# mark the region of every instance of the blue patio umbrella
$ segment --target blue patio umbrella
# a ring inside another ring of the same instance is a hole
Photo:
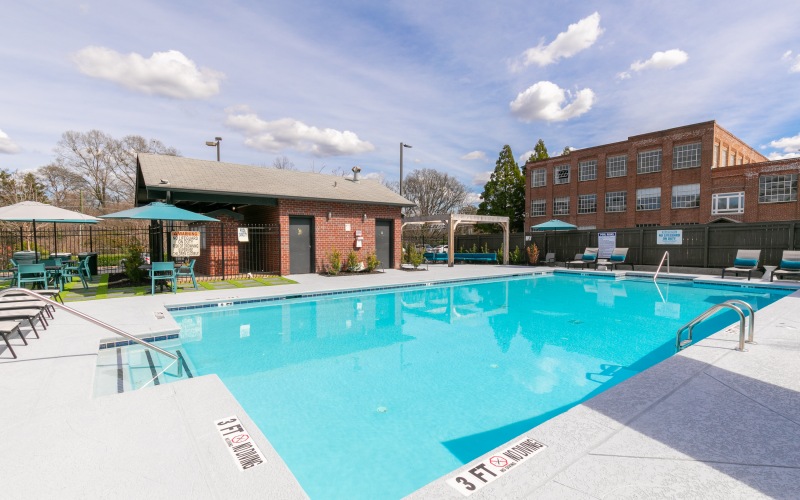
[[[204,215],[180,208],[170,204],[159,202],[154,202],[147,205],[126,210],[110,214],[99,216],[104,219],[129,219],[152,220],[184,221],[197,222],[217,222],[218,220]]]
[[[541,231],[552,230],[568,230],[577,229],[577,226],[557,219],[552,219],[549,221],[532,226],[533,230]]]

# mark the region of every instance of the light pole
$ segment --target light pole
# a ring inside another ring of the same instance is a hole
[[[206,145],[212,147],[216,147],[217,156],[217,160],[219,163],[220,159],[220,141],[223,139],[220,137],[215,137],[215,141],[206,141]]]
[[[399,193],[402,197],[403,191],[403,152],[404,148],[412,148],[412,146],[408,144],[401,142],[400,145],[400,174]]]

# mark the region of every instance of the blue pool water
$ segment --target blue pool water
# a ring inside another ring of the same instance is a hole
[[[581,276],[547,275],[333,296],[226,307],[171,312],[182,327],[183,348],[198,374],[217,374],[265,434],[312,498],[399,498],[598,393],[674,354],[677,329],[713,305],[736,297],[758,309],[790,293],[784,290],[730,287],[702,287],[686,283],[661,284],[658,288],[650,281],[625,281]],[[695,339],[703,338],[736,320],[728,311],[695,328]]]

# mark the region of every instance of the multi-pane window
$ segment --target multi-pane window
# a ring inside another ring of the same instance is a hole
[[[700,201],[700,184],[689,184],[687,185],[677,185],[672,188],[672,209],[687,208],[694,208],[699,207]]]
[[[597,180],[597,160],[579,161],[579,181]]]
[[[546,185],[546,169],[543,168],[531,170],[531,187],[541,187]]]
[[[713,150],[713,154],[712,167],[716,167],[718,166],[718,162],[720,150],[720,146],[719,144],[715,144]]]
[[[570,165],[561,165],[554,167],[554,184],[566,184],[570,182]]]
[[[622,212],[626,211],[626,191],[617,191],[615,192],[607,192],[605,195],[605,212]]]
[[[546,215],[546,199],[540,199],[538,200],[531,200],[531,217],[542,216]]]
[[[610,178],[615,177],[621,177],[627,175],[627,156],[623,155],[618,156],[611,156],[606,159],[606,177]]]
[[[675,169],[691,168],[700,166],[701,147],[701,143],[693,143],[673,147],[673,153],[672,168]]]
[[[727,166],[728,156],[728,150],[723,148],[721,151],[720,155],[719,166],[723,167]]]
[[[798,174],[790,174],[788,175],[763,175],[759,177],[759,203],[797,201],[797,188]]]
[[[732,192],[730,193],[718,193],[712,195],[712,215],[727,214],[739,214],[744,213],[744,192]]]
[[[636,208],[637,211],[653,210],[657,210],[661,208],[661,187],[657,187],[653,188],[637,189]]]
[[[569,197],[558,197],[553,199],[553,215],[569,215]]]
[[[588,214],[597,212],[597,194],[586,194],[584,195],[579,195],[578,200],[578,214]]]
[[[662,169],[662,152],[659,148],[659,150],[640,152],[638,153],[637,162],[637,173],[641,174],[653,172],[660,172]]]

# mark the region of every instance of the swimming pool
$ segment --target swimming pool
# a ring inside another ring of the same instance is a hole
[[[714,304],[738,297],[758,309],[786,295],[790,291],[722,286],[698,286],[686,282],[655,285],[650,281],[619,280],[582,276],[546,275],[279,301],[260,305],[249,304],[171,312],[182,327],[182,349],[198,375],[216,373],[262,430],[312,498],[399,498],[565,410],[674,354],[675,331]],[[732,312],[705,322],[694,331],[696,340],[735,321]]]

